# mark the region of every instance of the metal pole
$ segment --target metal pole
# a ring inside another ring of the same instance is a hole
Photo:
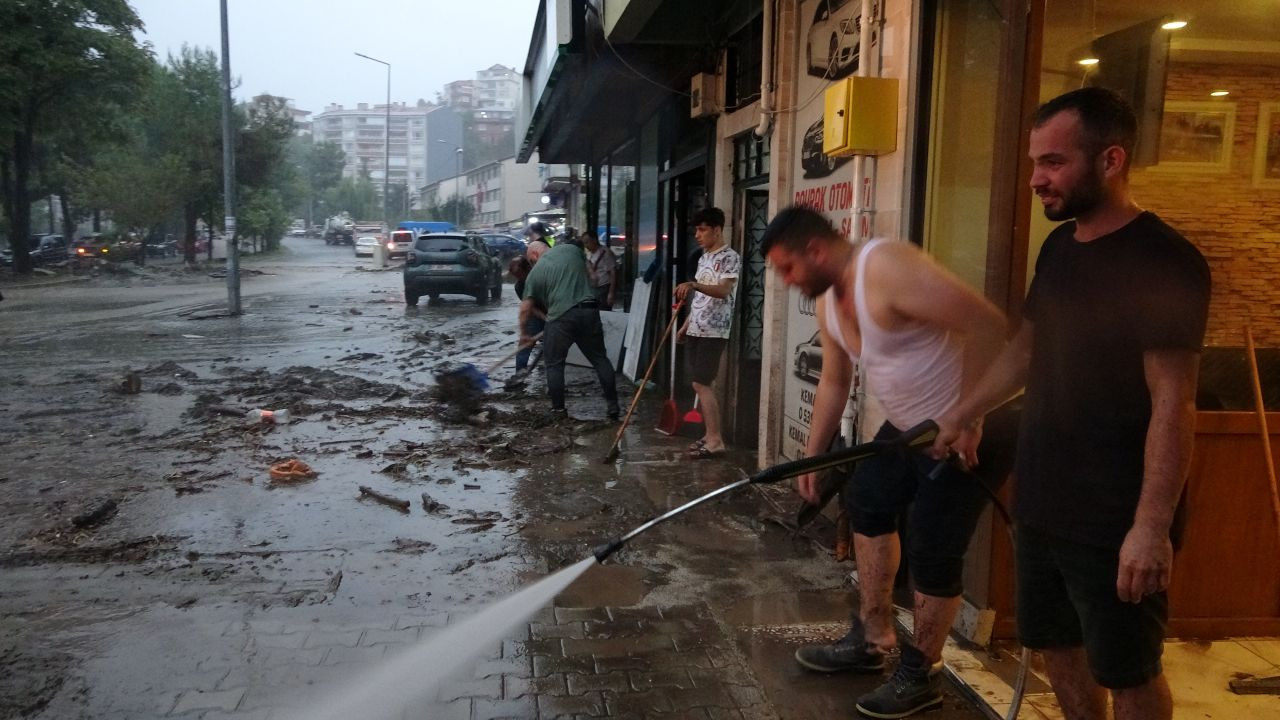
[[[389,155],[391,112],[391,66],[387,63],[387,82],[386,103],[384,157],[383,207],[384,232],[388,230],[390,225],[389,206],[389,176],[390,172]]]
[[[221,25],[222,75],[222,132],[223,154],[224,226],[226,253],[228,308],[229,315],[236,316],[241,315],[241,301],[239,267],[239,258],[234,199],[234,149],[232,133],[232,114],[227,1],[220,0]]]
[[[460,147],[456,149],[455,156],[456,160],[455,165],[455,223],[456,229],[460,229],[460,207],[462,200],[462,186],[461,173],[460,169],[461,165],[463,151]]]

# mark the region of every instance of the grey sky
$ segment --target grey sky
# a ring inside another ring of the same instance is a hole
[[[241,100],[263,92],[293,98],[298,108],[316,113],[333,101],[351,107],[358,102],[382,103],[386,96],[386,68],[354,55],[358,51],[391,63],[392,101],[414,103],[420,98],[431,101],[447,81],[473,78],[476,71],[499,63],[522,71],[538,6],[537,0],[304,0],[228,0],[231,71],[241,82],[235,96]],[[151,42],[161,62],[185,43],[220,51],[219,0],[129,0],[146,26],[145,40]]]

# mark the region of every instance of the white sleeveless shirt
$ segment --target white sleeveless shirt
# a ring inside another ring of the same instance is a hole
[[[837,317],[834,287],[826,291],[825,318],[829,336],[856,363],[861,362],[866,371],[869,389],[880,402],[890,423],[902,431],[928,419],[937,419],[958,401],[961,387],[963,356],[963,340],[948,331],[922,322],[911,322],[901,329],[890,331],[879,327],[872,318],[866,300],[864,274],[867,258],[873,249],[888,240],[874,239],[864,243],[855,260],[854,305],[861,337],[861,359],[846,342]]]

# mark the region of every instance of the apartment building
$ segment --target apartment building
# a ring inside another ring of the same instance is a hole
[[[462,145],[462,121],[453,110],[420,100],[415,104],[393,103],[388,114],[386,104],[359,103],[354,109],[332,103],[312,120],[314,140],[340,144],[346,155],[343,177],[354,178],[366,176],[380,189],[385,176],[389,184],[405,184],[414,189],[456,172],[455,150]]]

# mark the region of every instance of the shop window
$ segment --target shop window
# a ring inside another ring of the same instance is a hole
[[[1237,385],[1243,375],[1243,327],[1250,323],[1258,347],[1280,349],[1280,285],[1275,276],[1280,264],[1280,122],[1280,52],[1274,40],[1280,36],[1280,16],[1273,2],[1203,3],[1190,0],[1154,0],[1142,3],[1107,3],[1094,0],[1056,0],[1047,4],[1040,81],[1041,102],[1088,83],[1110,87],[1134,102],[1140,121],[1139,156],[1129,176],[1134,201],[1177,229],[1205,255],[1213,276],[1213,291],[1202,375],[1202,399],[1234,409],[1252,409],[1252,401],[1235,388],[1211,387],[1217,374]],[[1029,279],[1043,239],[1054,226],[1034,204],[1030,219]],[[1269,362],[1276,352],[1263,351],[1263,383],[1273,409],[1280,391],[1280,364]]]

